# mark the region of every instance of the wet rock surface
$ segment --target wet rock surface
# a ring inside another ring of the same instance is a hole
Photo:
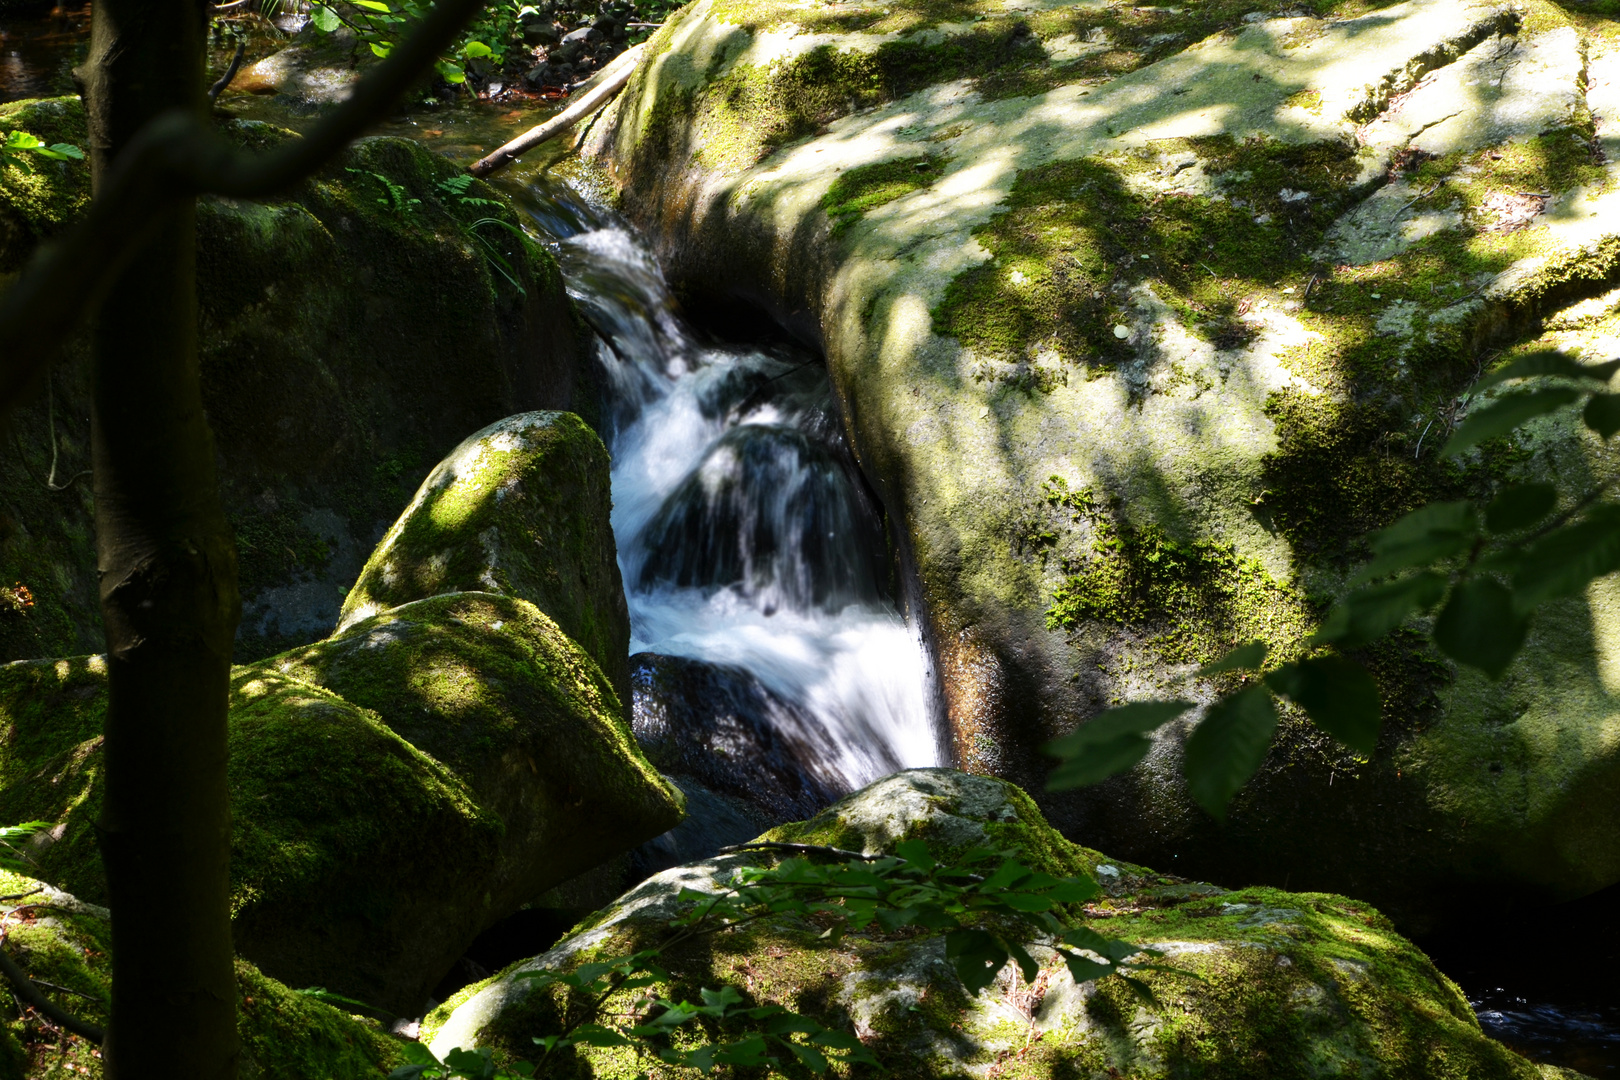
[[[685,658],[644,653],[631,657],[631,682],[635,699],[631,728],[648,758],[665,774],[695,780],[708,789],[746,802],[771,825],[812,815],[848,791],[827,764],[837,756],[809,712],[780,697],[747,670]]]
[[[1620,347],[1605,297],[1616,285],[1613,20],[1576,20],[1558,7],[1415,0],[1369,12],[1336,4],[1113,9],[1090,4],[799,6],[702,0],[661,31],[625,96],[592,131],[591,149],[620,183],[624,207],[654,233],[675,288],[697,303],[751,302],[825,348],[855,453],[914,564],[959,762],[1040,789],[1048,766],[1038,747],[1109,705],[1145,696],[1212,696],[1191,672],[1242,640],[1264,638],[1280,661],[1296,655],[1360,555],[1357,538],[1427,500],[1480,496],[1517,479],[1609,475],[1601,449],[1574,426],[1549,422],[1513,448],[1489,449],[1453,470],[1435,460],[1474,380],[1515,351],[1552,343],[1595,362]],[[1368,659],[1384,686],[1386,736],[1372,761],[1356,760],[1295,717],[1223,829],[1191,806],[1178,773],[1186,724],[1167,730],[1134,774],[1042,805],[1066,833],[1142,861],[1218,880],[1329,889],[1369,898],[1410,929],[1432,926],[1456,906],[1564,900],[1620,880],[1620,847],[1598,828],[1619,789],[1609,657],[1620,637],[1607,584],[1540,616],[1526,652],[1500,685],[1452,669],[1413,638],[1390,641]]]

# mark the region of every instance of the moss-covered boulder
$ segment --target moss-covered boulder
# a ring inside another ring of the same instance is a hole
[[[1362,551],[1357,538],[1432,498],[1484,497],[1503,484],[1535,474],[1602,478],[1610,467],[1589,435],[1552,431],[1451,464],[1436,460],[1466,387],[1490,364],[1536,342],[1545,316],[1620,284],[1616,105],[1620,23],[1537,0],[1513,7],[1447,0],[1379,4],[1235,0],[1135,7],[1063,0],[904,0],[879,6],[758,0],[698,0],[669,21],[588,147],[618,180],[624,209],[656,238],[672,284],[695,303],[754,303],[824,349],[854,450],[887,512],[900,564],[913,566],[958,763],[1041,790],[1049,763],[1038,748],[1110,705],[1146,696],[1212,696],[1195,669],[1244,639],[1264,638],[1280,661],[1296,656]],[[1529,648],[1499,686],[1453,670],[1412,634],[1366,652],[1386,699],[1385,740],[1369,762],[1339,749],[1296,716],[1224,829],[1193,806],[1178,775],[1185,725],[1163,731],[1158,750],[1129,777],[1041,803],[1061,830],[1124,856],[1229,883],[1284,882],[1365,897],[1416,929],[1454,905],[1566,899],[1620,880],[1620,836],[1604,824],[1620,807],[1620,715],[1610,657],[1620,650],[1618,611],[1603,586],[1540,619]],[[1610,301],[1569,348],[1611,356]]]
[[[264,203],[205,197],[198,206],[199,346],[204,397],[219,452],[222,495],[236,535],[244,609],[237,659],[251,659],[326,636],[372,545],[434,464],[470,432],[525,409],[594,409],[581,333],[551,254],[521,234],[521,219],[494,188],[478,183],[460,193],[439,186],[462,172],[454,163],[406,139],[359,140],[315,177]],[[49,391],[10,413],[14,442],[0,465],[0,586],[26,585],[33,606],[0,602],[0,661],[93,652],[101,647],[89,487],[89,394],[83,341],[76,341],[52,375]],[[0,168],[0,289],[37,246],[77,218],[90,194],[87,163],[41,161],[30,171]],[[0,130],[23,130],[49,141],[86,145],[85,115],[76,97],[0,105]],[[297,136],[262,123],[228,121],[222,130],[244,148],[260,149]]]
[[[486,594],[455,594],[404,606],[360,623],[343,637],[234,670],[230,719],[233,935],[241,953],[292,986],[321,986],[404,1016],[421,1009],[430,989],[480,932],[545,890],[674,826],[681,818],[681,796],[640,756],[612,688],[591,659],[527,601]],[[6,750],[0,756],[0,815],[57,822],[37,853],[43,876],[93,901],[105,895],[93,827],[99,804],[105,666],[98,656],[0,666],[0,717]]]
[[[236,961],[238,1029],[243,1051],[239,1074],[246,1080],[376,1080],[404,1062],[400,1043],[385,1033],[374,1018],[355,1017],[264,975],[248,961]],[[8,954],[54,1004],[89,1023],[105,1027],[110,989],[111,937],[107,911],[36,881],[0,871],[0,921]],[[62,1080],[103,1075],[99,1047],[48,1022],[31,1009],[19,1010],[11,993],[0,1008],[0,1076],[8,1080]]]
[[[1233,892],[1160,874],[1071,844],[1046,823],[1028,796],[1008,783],[946,770],[913,770],[881,780],[804,823],[774,829],[767,838],[882,853],[903,837],[925,837],[937,853],[981,845],[1021,847],[1029,863],[1056,874],[1091,873],[1106,893],[1085,915],[1098,930],[1163,950],[1163,966],[1188,973],[1147,975],[1161,1004],[1148,1007],[1115,980],[1078,986],[1049,952],[1035,983],[1026,985],[1009,967],[994,986],[969,997],[946,962],[942,939],[909,932],[852,934],[831,945],[818,927],[794,918],[769,919],[666,954],[664,960],[682,994],[730,982],[756,1002],[785,1004],[857,1035],[894,1075],[905,1077],[994,1074],[1036,1077],[1238,1077],[1539,1078],[1542,1070],[1483,1035],[1462,993],[1377,911],[1344,897],[1254,888]],[[526,1056],[554,1018],[555,1001],[518,976],[538,966],[565,969],[654,942],[684,904],[675,898],[681,888],[712,892],[728,874],[765,856],[737,855],[691,864],[651,879],[590,919],[554,949],[457,994],[424,1022],[424,1037],[440,1056],[455,1046],[487,1046],[506,1058]],[[638,1067],[630,1051],[590,1051],[587,1076],[633,1076]]]
[[[442,593],[471,590],[505,594],[528,600],[553,619],[606,672],[621,703],[629,703],[629,618],[610,520],[611,499],[608,454],[599,437],[576,415],[565,413],[526,413],[500,420],[466,438],[425,479],[413,499],[373,553],[343,604],[339,632],[384,609]]]

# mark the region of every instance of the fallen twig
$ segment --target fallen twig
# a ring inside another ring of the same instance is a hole
[[[50,1001],[33,981],[21,969],[4,949],[0,947],[0,970],[14,986],[21,998],[47,1018],[69,1031],[99,1045],[105,1041],[105,1033],[103,1029],[71,1015]]]
[[[619,92],[627,82],[641,56],[643,46],[638,45],[626,51],[602,70],[600,82],[562,112],[507,143],[470,166],[468,170],[474,176],[487,176],[508,164],[519,155],[561,134],[603,105]]]
[[[245,43],[239,42],[236,47],[235,53],[226,70],[207,92],[210,102],[216,101],[219,96],[231,83],[238,72],[245,53]]]

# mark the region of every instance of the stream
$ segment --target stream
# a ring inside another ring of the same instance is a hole
[[[927,705],[928,664],[922,642],[893,602],[882,520],[845,445],[828,376],[820,358],[790,344],[734,345],[707,340],[682,319],[654,261],[628,228],[560,182],[540,174],[516,192],[539,230],[553,239],[571,293],[601,337],[597,351],[607,387],[606,437],[612,456],[613,525],[631,614],[636,726],[644,740],[670,726],[713,727],[682,691],[696,678],[719,694],[745,742],[777,749],[800,781],[791,812],[802,814],[899,769],[943,763]]]
[[[599,334],[598,359],[606,394],[604,436],[612,453],[613,526],[631,614],[635,726],[644,743],[699,738],[710,773],[693,764],[704,785],[749,798],[764,815],[800,817],[895,769],[948,762],[931,718],[929,661],[919,635],[900,613],[881,517],[849,452],[822,359],[788,342],[741,344],[714,340],[684,320],[654,260],[623,221],[544,170],[567,152],[559,139],[501,181],[560,259],[569,290]],[[1421,942],[1442,970],[1458,982],[1487,1032],[1534,1060],[1578,1069],[1595,1078],[1620,1078],[1620,1009],[1609,974],[1620,955],[1620,888],[1584,900],[1494,923],[1466,926]],[[90,9],[66,6],[46,16],[0,21],[0,102],[73,92],[71,69],[82,54]],[[407,135],[466,162],[554,112],[557,107],[468,104],[385,121],[375,133]],[[568,928],[537,908],[492,929],[467,956],[483,969],[535,952]],[[311,120],[253,99],[231,98],[232,112],[300,129]]]

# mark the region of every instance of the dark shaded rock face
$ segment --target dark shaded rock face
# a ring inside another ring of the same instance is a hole
[[[367,554],[432,466],[467,435],[502,417],[534,409],[586,409],[581,339],[555,263],[543,248],[486,226],[519,285],[497,272],[470,227],[481,216],[517,221],[494,189],[478,185],[466,194],[497,202],[473,209],[436,185],[459,171],[452,163],[404,139],[363,139],[317,176],[272,202],[202,199],[198,214],[198,293],[202,390],[219,452],[221,493],[237,536],[244,609],[236,659],[247,660],[327,635]],[[58,484],[89,468],[88,378],[81,341],[52,374],[51,393],[11,413],[15,441],[0,458],[0,585],[26,584],[35,602],[28,611],[0,610],[0,660],[79,654],[101,648],[88,480],[48,491],[54,428]],[[36,247],[78,216],[89,194],[86,164],[48,162],[32,174],[0,173],[0,287]],[[84,116],[76,98],[0,105],[0,128],[85,145]],[[264,124],[232,121],[225,130],[239,144],[257,149],[295,136]]]
[[[711,791],[743,800],[775,823],[809,817],[848,792],[826,763],[836,758],[836,750],[821,733],[812,714],[779,697],[751,673],[738,668],[679,657],[642,653],[632,656],[633,731],[649,759],[665,774],[695,780]]]
[[[323,986],[405,1017],[417,1014],[433,986],[480,933],[543,891],[669,829],[682,819],[682,796],[650,766],[632,740],[614,690],[590,657],[547,616],[525,600],[484,593],[453,593],[397,607],[360,622],[340,637],[234,669],[230,704],[231,878],[234,941],[241,954],[291,986]],[[92,656],[0,665],[0,816],[57,822],[37,854],[41,876],[93,902],[106,899],[93,825],[101,806],[106,665]]]

